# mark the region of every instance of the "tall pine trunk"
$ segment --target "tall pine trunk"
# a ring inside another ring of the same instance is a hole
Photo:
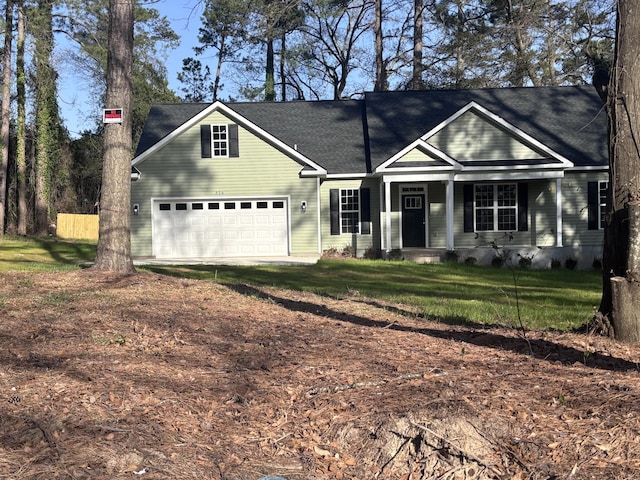
[[[617,339],[630,342],[640,342],[640,312],[637,306],[640,301],[640,137],[640,13],[635,0],[618,0],[618,12],[615,57],[609,88],[608,104],[610,139],[609,217],[605,231],[605,244],[603,258],[605,273],[600,313],[610,319]]]
[[[375,61],[376,75],[374,87],[374,91],[387,91],[387,85],[386,70],[384,60],[383,45],[382,10],[382,0],[375,0],[374,28],[375,46]]]
[[[5,14],[5,34],[4,39],[2,101],[0,136],[1,138],[2,157],[0,163],[0,236],[4,235],[6,222],[7,200],[7,183],[10,145],[11,85],[12,70],[11,69],[12,64],[11,59],[13,28],[13,11],[14,9],[12,0],[7,0]]]
[[[36,66],[36,101],[35,105],[36,131],[35,145],[36,149],[35,184],[35,234],[40,235],[48,234],[51,200],[51,178],[57,154],[58,126],[58,117],[56,91],[56,74],[51,66],[53,47],[53,0],[41,0],[38,4],[37,18],[34,32],[36,37],[34,59]]]
[[[17,46],[16,65],[17,107],[17,135],[16,158],[17,184],[17,205],[18,209],[17,232],[20,235],[26,235],[28,223],[27,188],[26,134],[26,83],[25,60],[25,39],[26,35],[25,26],[25,20],[23,0],[19,0],[17,4],[18,12]]]
[[[422,76],[424,67],[423,66],[423,0],[414,0],[414,16],[413,39],[413,68],[411,86],[411,90],[420,90],[423,86],[423,81]]]
[[[102,191],[100,203],[99,236],[96,259],[92,269],[102,271],[111,271],[119,273],[131,273],[135,271],[131,255],[130,228],[130,188],[132,149],[132,80],[134,13],[134,0],[109,0],[109,16],[106,101],[108,108],[122,108],[122,123],[106,124],[104,132],[104,154]]]

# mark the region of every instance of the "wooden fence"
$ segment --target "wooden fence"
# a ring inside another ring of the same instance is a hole
[[[64,239],[69,239],[98,240],[99,222],[99,215],[81,214],[67,214],[59,213],[57,216],[56,233],[57,237]]]

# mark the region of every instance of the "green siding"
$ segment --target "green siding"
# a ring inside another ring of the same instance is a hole
[[[412,162],[423,162],[428,163],[432,162],[439,161],[433,154],[426,152],[418,148],[413,148],[408,152],[396,161],[395,163]]]
[[[458,161],[478,161],[516,159],[536,159],[543,158],[540,154],[514,137],[514,134],[488,121],[481,116],[469,110],[430,138],[428,142]]]
[[[321,187],[321,217],[323,220],[321,225],[322,245],[322,251],[334,249],[341,251],[347,248],[354,248],[358,256],[362,256],[368,249],[372,248],[377,250],[380,245],[380,193],[378,179],[352,179],[350,180],[328,180],[324,182]],[[330,229],[330,202],[329,197],[331,189],[359,189],[362,188],[369,188],[370,194],[371,234],[348,234],[332,235]]]
[[[589,230],[588,225],[587,208],[588,204],[587,191],[587,186],[589,181],[608,181],[608,172],[585,172],[575,173],[569,172],[562,181],[563,205],[564,214],[563,229],[564,245],[574,247],[601,246],[603,242],[603,230]]]
[[[433,248],[446,248],[446,188],[444,184],[440,183],[431,183],[427,185],[428,208],[428,229],[429,237],[427,241],[427,246]]]
[[[291,254],[319,254],[317,230],[317,180],[313,178],[302,179],[298,176],[303,166],[244,128],[239,127],[239,158],[200,158],[200,124],[193,126],[137,166],[141,173],[140,181],[132,182],[132,204],[140,203],[140,214],[132,217],[132,251],[134,256],[148,256],[152,255],[151,234],[151,201],[155,198],[225,198],[249,196],[286,196],[290,197]],[[201,124],[233,123],[220,113],[214,113],[202,121]],[[301,211],[300,205],[303,200],[307,203],[306,213]]]

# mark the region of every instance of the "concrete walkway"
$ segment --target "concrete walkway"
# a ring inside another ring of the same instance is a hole
[[[155,265],[220,265],[243,266],[278,265],[313,265],[319,260],[320,256],[287,256],[283,257],[230,257],[208,258],[170,259],[142,258],[138,259],[134,258],[134,266]]]

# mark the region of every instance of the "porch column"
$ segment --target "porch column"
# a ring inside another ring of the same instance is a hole
[[[391,183],[385,179],[384,183],[385,213],[386,228],[385,235],[385,249],[387,253],[392,250],[391,245],[392,240],[391,239]]]
[[[563,218],[562,195],[562,178],[556,178],[556,247],[563,247]]]
[[[448,251],[454,250],[454,182],[452,177],[446,181],[446,247]]]

